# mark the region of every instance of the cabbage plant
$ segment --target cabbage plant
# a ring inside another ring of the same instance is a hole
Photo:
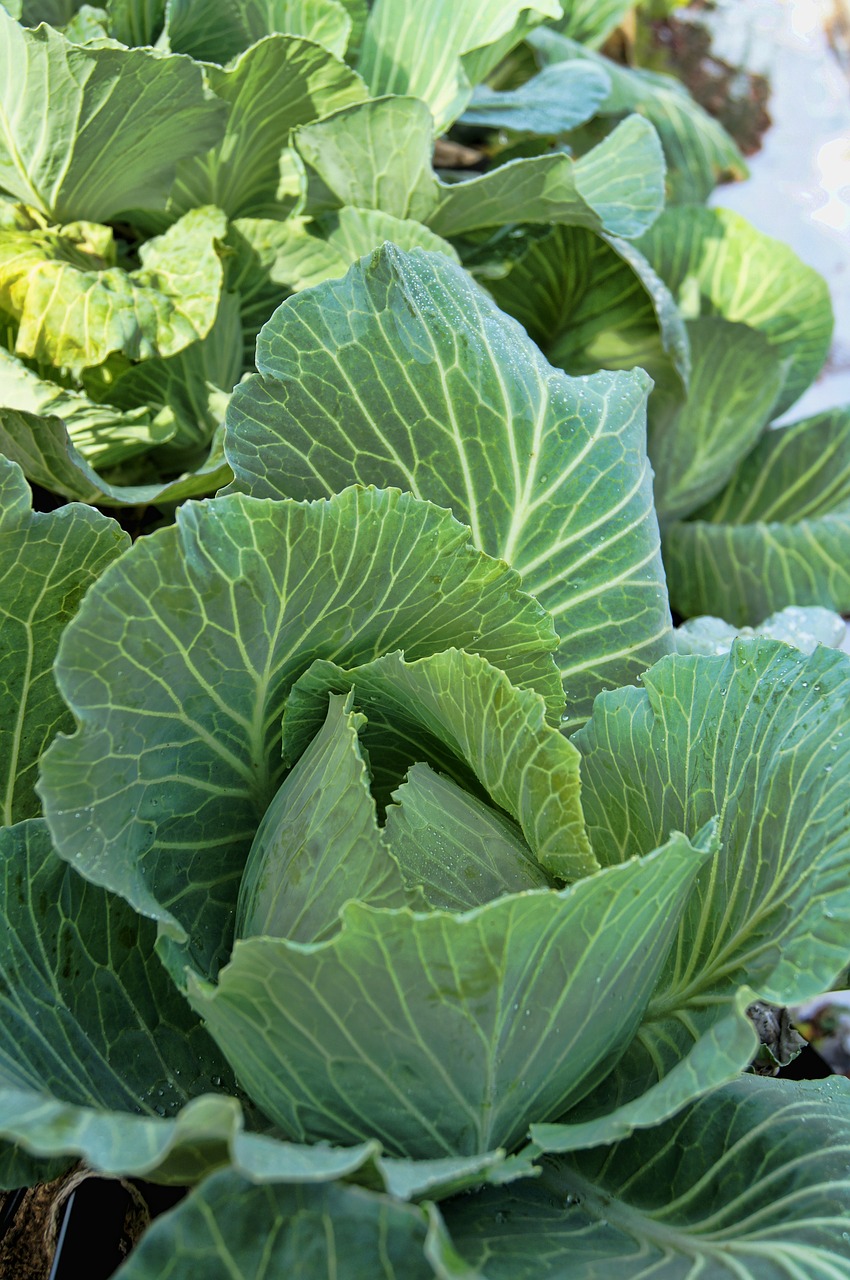
[[[847,1217],[850,1091],[845,1080],[798,1084],[749,1071],[764,1054],[751,1008],[802,1002],[830,987],[847,966],[850,850],[847,713],[850,677],[840,620],[821,607],[764,616],[789,604],[843,607],[843,414],[766,432],[818,372],[832,324],[821,281],[733,217],[689,205],[742,163],[732,143],[671,80],[613,65],[598,50],[629,5],[328,0],[143,0],[2,0],[0,17],[0,652],[0,1188],[45,1182],[74,1166],[188,1189],[120,1265],[118,1277],[470,1277],[850,1277]],[[446,132],[485,148],[486,173],[442,172],[433,143]],[[681,613],[721,613],[673,629],[670,598]],[[737,289],[747,269],[760,271],[761,290]],[[137,507],[156,518],[131,542]]]
[[[3,462],[4,634],[9,636],[4,781],[0,1167],[7,1187],[48,1177],[78,1159],[109,1176],[137,1176],[194,1189],[151,1227],[118,1272],[129,1280],[203,1266],[220,1276],[296,1267],[305,1275],[479,1275],[650,1273],[762,1275],[767,1257],[793,1275],[803,1253],[814,1274],[846,1274],[847,1082],[799,1084],[746,1074],[758,1047],[750,1004],[799,1002],[829,986],[847,963],[849,843],[846,806],[848,657],[812,640],[809,653],[764,633],[687,654],[667,623],[639,671],[648,618],[665,610],[650,474],[638,435],[650,383],[628,371],[574,379],[546,364],[526,335],[441,255],[385,248],[352,268],[343,283],[293,296],[260,337],[261,373],[234,397],[224,441],[236,480],[230,493],[179,507],[175,521],[130,546],[115,521],[80,503],[34,513],[19,467]],[[284,495],[280,446],[251,433],[274,415],[295,457],[296,426],[332,408],[373,463],[382,439],[416,482],[414,493],[359,475],[328,496]],[[601,625],[594,663],[593,613],[626,617],[632,600],[647,603],[620,632],[619,656]],[[549,594],[528,592],[529,555],[550,569]],[[549,477],[562,467],[563,525]],[[410,408],[452,430],[428,432]]]

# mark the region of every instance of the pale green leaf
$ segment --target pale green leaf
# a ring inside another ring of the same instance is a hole
[[[688,391],[650,402],[648,448],[655,475],[656,506],[661,522],[680,519],[718,493],[763,432],[783,389],[786,371],[765,335],[756,330],[713,315],[686,322],[691,363]]]
[[[483,175],[449,185],[443,184],[440,204],[428,218],[429,225],[442,236],[454,236],[485,227],[513,222],[561,222],[629,238],[641,235],[654,222],[663,206],[663,156],[656,131],[647,121],[636,115],[623,120],[607,138],[577,161],[564,152],[513,160]]]
[[[216,318],[223,277],[217,245],[226,233],[226,216],[213,206],[191,210],[162,235],[144,243],[139,252],[141,267],[129,272],[115,265],[109,229],[77,223],[57,230],[0,231],[0,305],[18,321],[15,353],[77,373],[104,362],[115,351],[134,359],[173,355],[209,332]]]
[[[690,619],[678,627],[674,633],[677,652],[681,654],[702,654],[709,655],[728,652],[736,638],[761,635],[790,644],[805,653],[811,653],[819,643],[832,648],[842,648],[848,627],[841,615],[818,606],[803,607],[789,606],[767,618],[754,628],[747,627],[737,628],[717,617],[705,616]]]
[[[97,474],[74,445],[61,417],[44,417],[22,411],[0,408],[0,451],[20,465],[28,479],[51,491],[71,499],[110,507],[139,506],[176,502],[213,492],[231,480],[232,473],[224,457],[221,429],[214,435],[207,453],[192,469],[169,479],[152,476],[149,483],[114,483]]]
[[[351,697],[330,696],[326,721],[282,783],[259,824],[240,884],[235,927],[236,937],[264,935],[308,943],[323,940],[341,928],[339,914],[346,901],[355,900],[386,907],[404,907],[409,901],[399,870],[378,827],[368,770],[359,746],[358,729],[366,722],[363,713],[351,711]]]
[[[453,1243],[464,1259],[485,1271],[490,1280],[592,1280],[764,1280],[845,1280],[850,1254],[847,1209],[850,1180],[850,1086],[846,1080],[799,1082],[746,1076],[699,1101],[658,1128],[642,1132],[614,1146],[546,1163],[541,1179],[460,1198],[442,1208]]]
[[[27,414],[61,418],[76,449],[91,465],[109,467],[163,443],[173,435],[173,427],[156,419],[155,412],[145,405],[125,410],[98,403],[84,394],[39,377],[21,361],[0,346],[0,424],[9,408]]]
[[[547,721],[547,701],[535,690],[514,688],[507,676],[481,657],[451,648],[410,663],[394,652],[350,671],[327,661],[316,661],[293,686],[284,718],[283,749],[287,759],[296,759],[320,728],[326,714],[328,693],[354,691],[355,704],[366,712],[368,723],[360,730],[380,796],[398,785],[409,765],[425,756],[463,783],[477,779],[483,795],[511,815],[518,824],[533,855],[549,873],[566,881],[599,869],[586,838],[579,796],[579,757],[573,745]]]
[[[725,489],[685,521],[672,524],[665,533],[664,556],[673,604],[683,616],[714,612],[735,625],[757,625],[767,613],[790,605],[821,606],[850,613],[850,411],[838,408],[764,434],[733,475]]]
[[[57,731],[72,727],[73,721],[56,688],[51,668],[62,632],[88,588],[129,545],[129,540],[116,523],[84,505],[74,504],[45,515],[32,511],[30,492],[17,465],[0,454],[0,651],[3,655],[0,679],[0,818],[3,826],[37,815],[40,808],[34,789],[38,759]]]
[[[222,422],[230,392],[241,376],[243,368],[243,342],[238,295],[222,292],[214,325],[206,336],[170,358],[153,358],[132,364],[119,357],[96,369],[87,372],[84,379],[87,390],[100,401],[98,408],[103,413],[111,405],[124,412],[129,422],[146,407],[163,436],[153,460],[166,475],[185,468],[189,457],[195,464],[197,453],[207,447]],[[62,403],[58,402],[48,412],[63,418],[71,431],[72,425],[64,415]],[[97,464],[98,460],[87,453],[90,460]]]
[[[319,177],[326,192],[325,207],[348,206],[379,210],[398,218],[424,221],[435,208],[439,195],[439,188],[431,167],[433,121],[427,107],[419,98],[407,96],[372,99],[337,111],[323,120],[299,129],[294,139],[298,152]],[[312,211],[321,212],[315,199],[310,204]]]
[[[65,632],[57,667],[58,684],[81,725],[75,737],[57,740],[42,762],[41,792],[60,853],[91,879],[123,894],[140,909],[190,936],[205,965],[228,950],[239,877],[259,822],[285,773],[279,747],[281,715],[291,684],[319,656],[354,665],[401,646],[412,660],[455,644],[476,650],[504,669],[515,683],[552,694],[557,685],[552,624],[536,601],[520,592],[518,575],[471,548],[468,531],[447,513],[395,491],[351,490],[328,501],[302,504],[234,497],[182,505],[175,525],[138,542],[87,596],[83,608]]]
[[[213,146],[223,132],[226,109],[205,86],[201,69],[188,58],[163,56],[152,51],[73,46],[48,25],[28,31],[0,12],[0,186],[59,224],[84,219],[104,223],[136,209],[163,210],[178,160]],[[44,104],[49,101],[52,109],[45,115]]]
[[[385,835],[408,885],[422,887],[428,903],[433,907],[459,911],[480,905],[504,895],[549,886],[548,878],[532,858],[515,825],[502,814],[424,763],[413,764],[402,785],[393,795],[394,802],[387,810]]]
[[[232,217],[286,216],[289,200],[281,197],[281,156],[295,128],[365,98],[366,89],[361,80],[345,63],[321,46],[295,36],[271,35],[253,45],[225,68],[210,66],[205,70],[210,88],[230,107],[223,140],[208,152],[181,159],[169,200],[169,210],[180,214],[199,205],[215,204]]]
[[[502,128],[539,134],[558,134],[568,131],[593,116],[609,92],[610,82],[605,72],[583,61],[576,60],[547,67],[516,89],[498,92],[483,84],[475,90],[462,118],[462,124],[477,127]]]
[[[677,299],[687,319],[703,315],[719,315],[732,322],[745,324],[764,333],[781,363],[789,365],[785,386],[776,408],[777,414],[792,404],[809,385],[823,365],[831,341],[833,318],[827,285],[819,273],[804,264],[788,246],[756,230],[743,217],[726,210],[684,207],[667,209],[638,245]]]
[[[487,63],[463,62],[463,56],[499,42],[499,58],[509,51],[502,39],[512,34],[514,44],[523,38],[524,30],[516,28],[522,14],[532,24],[561,14],[561,7],[557,0],[433,0],[425,6],[416,0],[377,0],[371,8],[358,64],[373,96],[408,95],[422,99],[431,111],[434,132],[440,134],[463,112],[471,92],[470,75],[473,81],[487,74]]]
[[[345,276],[288,300],[275,314],[258,339],[257,364],[261,374],[237,388],[227,413],[227,452],[239,486],[262,496],[320,497],[353,482],[396,485],[453,510],[471,528],[476,545],[514,565],[527,588],[552,612],[561,638],[559,657],[571,717],[585,716],[598,689],[625,683],[671,647],[669,619],[644,442],[644,406],[649,382],[640,370],[572,380],[548,365],[517,324],[500,313],[460,269],[436,254],[403,253],[388,245]]]
[[[661,966],[701,857],[686,839],[677,836],[650,857],[603,870],[558,893],[545,890],[515,894],[462,914],[375,910],[352,902],[343,911],[343,930],[326,943],[308,947],[281,939],[257,938],[238,941],[216,987],[187,972],[188,996],[253,1098],[291,1135],[351,1142],[366,1134],[380,1138],[389,1153],[421,1158],[480,1153],[521,1143],[529,1122],[555,1116],[583,1096],[629,1042]]]
[[[67,40],[75,44],[91,47],[115,47],[108,33],[106,26],[107,17],[105,9],[83,4],[63,28],[62,33]]]
[[[548,25],[574,40],[583,42],[593,49],[602,45],[607,37],[627,15],[634,6],[634,0],[564,0],[562,17],[551,20]]]

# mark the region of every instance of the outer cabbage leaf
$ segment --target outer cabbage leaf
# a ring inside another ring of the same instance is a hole
[[[89,879],[119,892],[143,912],[167,923],[174,935],[190,938],[202,972],[228,951],[238,882],[254,833],[285,772],[278,751],[282,710],[291,685],[318,655],[352,665],[401,646],[412,660],[457,643],[480,653],[509,674],[514,683],[542,691],[557,715],[560,687],[550,654],[555,642],[551,622],[537,603],[519,591],[519,576],[470,547],[469,533],[449,515],[398,491],[351,490],[328,501],[301,504],[234,497],[181,506],[175,525],[138,542],[99,582],[64,635],[57,664],[57,682],[81,725],[74,738],[59,738],[43,758],[40,790],[58,851]]]
[[[663,207],[663,154],[653,125],[636,115],[622,121],[608,137],[577,161],[564,152],[513,160],[484,175],[457,184],[443,184],[439,205],[427,221],[442,236],[460,235],[484,227],[515,222],[562,222],[629,238],[641,235],[654,221]]]
[[[323,46],[332,53],[341,57],[346,50],[352,27],[347,5],[339,0],[167,0],[167,35],[171,51],[191,55],[195,60],[224,64],[265,37],[277,33],[304,37]]]
[[[766,337],[757,330],[711,315],[686,322],[691,363],[688,391],[656,396],[650,405],[648,447],[655,474],[656,505],[661,522],[682,518],[719,492],[763,432],[783,389],[786,371]]]
[[[547,890],[514,894],[461,914],[375,909],[352,901],[342,910],[343,930],[325,943],[305,945],[265,936],[238,941],[216,987],[186,970],[187,994],[253,1098],[289,1133],[304,1139],[328,1138],[345,1143],[376,1135],[391,1153],[417,1158],[476,1153],[520,1144],[531,1120],[557,1116],[589,1089],[630,1040],[665,956],[701,857],[685,837],[676,836],[651,856],[604,870],[557,893]]]
[[[523,237],[497,232],[490,241],[464,253],[464,264],[484,283],[501,308],[520,321],[551,363],[574,375],[586,375],[601,368],[616,369],[643,367],[659,383],[669,384],[672,364],[675,388],[680,391],[689,374],[690,360],[687,331],[671,294],[641,254],[629,242],[576,227],[557,226],[550,228],[525,228]]]
[[[601,46],[608,36],[626,16],[634,6],[634,0],[566,0],[563,16],[550,21],[547,25],[566,36],[576,41],[580,41],[592,48]]]
[[[706,616],[691,618],[675,629],[676,652],[686,655],[699,654],[711,655],[729,652],[735,638],[761,635],[790,644],[805,653],[812,653],[819,643],[831,648],[841,648],[846,638],[847,628],[844,619],[838,614],[818,606],[804,608],[789,606],[765,619],[754,628],[746,627],[738,629],[718,617]]]
[[[416,97],[386,95],[329,114],[327,118],[299,129],[294,140],[298,153],[321,182],[321,197],[316,197],[315,182],[308,184],[308,207],[315,212],[344,205],[379,210],[398,218],[425,221],[437,204],[440,189],[431,166],[433,121],[426,105]]]
[[[820,371],[829,348],[834,321],[827,286],[820,274],[801,262],[788,246],[755,230],[745,219],[727,210],[685,207],[667,209],[640,242],[638,246],[671,290],[688,319],[703,315],[720,315],[730,321],[746,324],[763,333],[788,371],[783,392],[776,406],[777,414],[793,404]]]
[[[39,806],[34,787],[38,758],[57,730],[71,728],[73,721],[57,691],[51,667],[62,632],[86,591],[108,565],[128,547],[129,539],[116,523],[90,508],[76,503],[46,515],[32,512],[29,489],[17,465],[0,455],[0,650],[3,654],[0,684],[0,825],[8,825],[38,815]]]
[[[670,647],[670,628],[643,437],[643,414],[648,381],[641,371],[572,380],[550,367],[518,326],[497,310],[458,268],[436,255],[385,247],[344,277],[288,300],[262,330],[257,355],[259,373],[236,390],[227,413],[227,452],[239,487],[263,496],[319,497],[353,482],[397,485],[450,509],[470,526],[476,545],[514,565],[526,586],[554,616],[561,638],[558,661],[566,685],[570,717],[583,717],[600,688],[625,683]]]
[[[589,65],[585,60],[575,60],[546,68],[515,89],[500,92],[482,84],[475,90],[462,118],[462,124],[478,127],[504,128],[519,132],[542,134],[561,134],[592,118],[610,90],[610,80],[603,70]]]
[[[425,1254],[428,1226],[427,1211],[365,1189],[337,1184],[326,1186],[256,1186],[227,1169],[211,1176],[172,1213],[159,1218],[116,1274],[115,1280],[170,1280],[193,1272],[218,1277],[225,1257],[229,1280],[252,1280],[261,1275],[296,1275],[302,1280],[325,1280],[329,1277],[381,1276],[384,1280],[432,1280],[435,1273]],[[466,1269],[459,1274],[475,1279]]]
[[[46,231],[0,231],[0,306],[17,320],[16,353],[77,373],[102,363],[115,351],[134,359],[172,355],[209,333],[217,313],[224,274],[216,245],[226,234],[226,218],[218,208],[206,207],[191,210],[164,234],[144,243],[139,252],[141,267],[129,272],[114,264],[114,247],[109,229],[84,223]]]
[[[144,405],[131,408],[126,412],[109,405],[101,405],[83,393],[41,378],[19,359],[0,346],[0,425],[4,420],[9,409],[35,416],[59,417],[66,424],[69,438],[82,455],[92,464],[107,467],[117,464],[167,441],[173,435],[173,425],[156,420],[155,411]]]
[[[159,1117],[172,1117],[194,1096],[220,1085],[235,1094],[235,1084],[223,1058],[175,988],[169,983],[154,950],[156,927],[116,898],[91,885],[55,855],[43,820],[31,820],[0,831],[3,924],[0,957],[2,1016],[0,1020],[0,1133],[40,1156],[86,1150],[102,1169],[142,1172],[161,1163],[174,1128],[155,1123]],[[234,1097],[220,1100],[229,1113],[240,1110]],[[210,1138],[221,1147],[221,1136],[213,1131]],[[195,1142],[204,1136],[195,1128]]]
[[[533,1172],[528,1159],[506,1160],[498,1149],[472,1159],[425,1161],[416,1165],[383,1157],[376,1141],[340,1149],[321,1144],[301,1146],[245,1126],[269,1126],[241,1101],[225,1061],[158,964],[154,950],[155,926],[105,891],[85,881],[55,855],[44,823],[35,819],[0,831],[0,1006],[0,1136],[21,1146],[21,1158],[10,1160],[8,1151],[0,1152],[0,1185],[15,1186],[44,1174],[43,1159],[82,1159],[108,1176],[141,1176],[185,1186],[224,1163],[254,1182],[310,1183],[355,1176],[401,1197],[446,1196],[472,1183],[509,1181]]]
[[[645,70],[623,66],[545,28],[531,34],[530,41],[538,57],[547,69],[566,64],[574,65],[577,58],[607,77],[610,91],[598,108],[598,117],[589,131],[590,138],[596,137],[602,120],[616,120],[632,112],[639,112],[651,122],[658,132],[667,162],[667,200],[677,203],[699,203],[705,201],[720,181],[731,178],[745,178],[748,172],[744,159],[734,141],[718,122],[695,102],[685,87],[674,77]],[[584,140],[580,134],[573,141],[580,146]]]
[[[561,5],[555,0],[436,0],[425,6],[413,0],[377,0],[371,7],[358,65],[374,97],[385,95],[410,95],[424,100],[434,119],[434,132],[440,134],[463,112],[471,93],[471,83],[484,78],[489,69],[487,54],[472,61],[468,56],[496,44],[496,62],[522,39],[527,27],[548,17],[560,17]]]
[[[81,47],[72,44],[50,26],[27,30],[0,12],[0,186],[59,224],[81,219],[104,223],[136,209],[163,210],[178,160],[213,146],[222,135],[227,110],[204,85],[202,70],[188,58],[163,56],[150,50]],[[44,103],[54,104],[45,115]]]
[[[799,1082],[746,1076],[688,1107],[664,1126],[635,1135],[621,1144],[548,1163],[540,1181],[463,1197],[443,1207],[446,1223],[459,1254],[490,1280],[617,1280],[692,1280],[709,1275],[715,1280],[838,1280],[848,1274],[847,1198],[850,1191],[850,1087],[845,1079]]]
[[[758,637],[733,643],[730,655],[666,658],[644,676],[644,689],[626,689],[598,698],[591,721],[574,739],[582,752],[583,806],[593,847],[601,863],[611,865],[657,845],[672,830],[697,833],[714,813],[719,815],[720,853],[698,876],[672,950],[638,1034],[613,1074],[574,1120],[585,1126],[576,1134],[556,1126],[534,1137],[549,1149],[568,1149],[611,1140],[633,1123],[656,1123],[682,1104],[680,1081],[691,1076],[706,1090],[745,1066],[755,1049],[755,1038],[743,1011],[756,996],[785,1006],[828,988],[846,962],[850,896],[850,838],[847,831],[847,779],[850,738],[846,732],[850,658],[819,646],[810,657],[781,643]]]
[[[165,11],[165,0],[105,0],[108,33],[111,37],[130,47],[153,46],[163,30]]]
[[[724,490],[685,521],[674,523],[665,531],[664,556],[674,606],[683,614],[717,613],[735,625],[756,624],[769,612],[790,605],[819,605],[850,613],[850,409],[835,409],[764,434],[752,452],[740,463]]]
[[[115,482],[96,473],[74,445],[63,421],[57,417],[43,417],[18,410],[0,409],[0,451],[18,463],[30,481],[71,499],[113,507],[166,504],[213,492],[231,479],[232,473],[224,457],[221,430],[214,436],[207,454],[196,461],[193,469],[166,480],[151,477],[149,483],[140,482],[137,475],[131,483],[120,482],[125,478],[119,476]]]
[[[290,210],[290,200],[281,189],[281,157],[294,129],[328,113],[363,100],[367,91],[359,77],[338,58],[312,41],[284,35],[271,35],[250,47],[226,68],[208,67],[205,72],[211,89],[230,107],[223,139],[210,151],[181,159],[169,200],[169,210],[179,214],[200,205],[216,204],[232,217],[259,216],[284,217]]]

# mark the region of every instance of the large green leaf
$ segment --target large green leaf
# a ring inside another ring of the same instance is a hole
[[[476,1153],[520,1144],[530,1121],[554,1117],[585,1094],[629,1042],[664,959],[701,856],[685,838],[678,835],[651,856],[601,871],[559,893],[542,889],[513,895],[461,914],[378,910],[353,902],[342,910],[343,930],[325,943],[309,946],[264,936],[238,941],[216,987],[187,970],[188,996],[254,1100],[289,1133],[303,1139],[329,1138],[345,1143],[376,1135],[390,1152],[417,1158]]]
[[[86,882],[54,854],[44,821],[33,820],[0,830],[2,852],[0,972],[2,976],[0,1032],[0,1132],[13,1138],[27,1135],[10,1092],[30,1090],[47,1107],[57,1103],[138,1117],[174,1116],[192,1096],[208,1091],[215,1080],[234,1093],[236,1088],[220,1054],[175,988],[168,982],[154,951],[155,925],[132,911],[123,901]]]
[[[462,124],[477,127],[504,128],[519,132],[556,135],[568,131],[592,117],[610,90],[610,81],[604,71],[588,64],[585,60],[574,59],[570,62],[547,67],[516,89],[501,92],[482,84],[476,89],[462,119]]]
[[[348,672],[328,661],[318,661],[293,685],[284,720],[283,748],[286,758],[297,758],[322,726],[329,693],[354,689],[355,702],[369,717],[362,733],[379,795],[397,786],[409,765],[435,751],[431,761],[464,783],[476,778],[482,794],[516,820],[533,855],[550,874],[567,881],[599,869],[586,838],[579,796],[579,757],[573,745],[548,721],[546,701],[535,690],[515,688],[504,673],[479,656],[452,649],[409,662],[395,652]]]
[[[222,292],[214,324],[206,337],[168,358],[153,358],[131,364],[121,357],[114,358],[105,365],[87,372],[84,379],[87,390],[101,402],[95,408],[102,415],[114,405],[121,434],[128,434],[137,415],[144,413],[154,418],[155,429],[164,433],[161,441],[152,462],[160,465],[165,475],[185,468],[187,458],[196,466],[196,452],[207,447],[223,420],[230,392],[243,372],[243,339],[238,295]],[[62,417],[76,441],[80,438],[64,411],[64,403],[59,399],[37,411]],[[98,445],[103,449],[112,442],[105,426],[98,434]],[[86,455],[96,466],[109,467],[89,449]]]
[[[528,589],[552,612],[561,638],[559,657],[571,717],[585,716],[598,689],[626,683],[670,647],[670,627],[644,443],[643,412],[649,382],[641,371],[571,379],[548,365],[520,328],[492,305],[461,270],[440,256],[385,247],[349,271],[348,275],[288,300],[265,327],[258,342],[258,375],[236,390],[227,414],[227,451],[239,487],[263,496],[319,497],[353,482],[397,485],[446,507],[470,525],[476,545],[514,565]]]
[[[81,725],[75,737],[58,739],[42,761],[41,792],[59,852],[84,874],[127,897],[134,905],[191,937],[204,965],[227,951],[239,877],[257,827],[281,780],[280,725],[284,702],[294,680],[319,656],[353,665],[400,647],[413,659],[455,644],[477,651],[508,672],[514,682],[556,697],[557,674],[550,656],[555,640],[551,622],[537,603],[519,591],[518,575],[471,548],[467,530],[443,512],[398,491],[351,490],[324,503],[284,503],[237,496],[180,507],[176,525],[137,543],[99,583],[64,636],[57,667],[58,684]]]
[[[361,1188],[335,1184],[327,1186],[257,1186],[227,1169],[211,1176],[172,1213],[159,1218],[116,1274],[115,1280],[176,1280],[194,1273],[215,1280],[254,1280],[261,1276],[296,1276],[301,1280],[358,1280],[362,1277],[379,1277],[383,1280],[433,1280],[435,1273],[425,1254],[429,1218],[424,1210]]]
[[[850,658],[821,646],[808,657],[786,645],[760,638],[735,642],[729,655],[666,658],[643,677],[644,689],[626,689],[598,698],[591,721],[574,739],[582,752],[583,806],[593,847],[604,866],[657,846],[674,829],[695,835],[714,814],[719,814],[720,852],[699,874],[672,951],[638,1035],[605,1087],[591,1118],[622,1122],[614,1111],[636,1105],[645,1122],[663,1118],[667,1089],[679,1093],[675,1075],[698,1079],[705,1090],[745,1064],[754,1039],[743,1018],[741,987],[753,988],[758,997],[788,1005],[828,988],[846,961],[850,897],[850,856],[846,797],[850,738],[846,736]],[[725,1020],[726,1028],[709,1070],[694,1071],[694,1056],[705,1059],[705,1043]],[[646,1108],[639,1096],[654,1087],[656,1101]]]
[[[563,152],[514,160],[483,175],[460,183],[443,184],[439,205],[429,217],[429,225],[442,236],[455,236],[481,228],[515,222],[561,222],[629,238],[639,236],[654,222],[663,207],[664,158],[655,129],[636,114],[621,122],[607,138],[578,160]]]
[[[471,93],[470,75],[473,81],[484,78],[488,65],[463,62],[464,57],[489,45],[499,44],[497,58],[510,50],[503,45],[504,38],[512,36],[515,44],[525,32],[516,28],[521,15],[532,25],[546,17],[559,17],[562,8],[556,0],[434,0],[425,6],[416,0],[378,0],[372,5],[361,50],[359,67],[373,95],[410,95],[422,99],[431,110],[434,132],[441,133],[463,112]]]
[[[312,41],[285,35],[271,35],[251,47],[226,68],[208,67],[206,73],[209,85],[230,108],[223,139],[210,152],[181,159],[169,202],[170,211],[184,212],[199,205],[214,204],[225,210],[231,218],[246,216],[286,216],[289,202],[281,200],[281,156],[294,129],[338,109],[363,100],[367,90],[358,76],[340,59]]]
[[[26,231],[0,230],[0,306],[17,320],[16,353],[79,374],[83,369],[102,364],[114,351],[133,359],[173,355],[209,332],[217,315],[223,275],[217,244],[226,233],[226,216],[213,206],[193,209],[162,235],[144,243],[139,252],[141,267],[128,272],[116,265],[111,231],[104,227],[80,223],[64,228]]]
[[[684,86],[672,76],[624,66],[546,28],[540,28],[530,36],[530,43],[547,70],[562,65],[575,66],[578,59],[607,78],[610,91],[598,107],[598,118],[589,131],[591,137],[597,136],[602,120],[617,120],[633,111],[644,115],[658,131],[667,164],[666,186],[669,200],[676,203],[699,203],[707,199],[720,180],[746,177],[748,170],[737,145],[718,122],[696,102]],[[584,140],[580,134],[570,141],[580,145]]]
[[[338,0],[167,0],[167,35],[172,52],[188,54],[198,61],[224,64],[263,38],[276,33],[305,37],[339,56],[345,53],[352,27],[346,4]]]
[[[846,1280],[850,1257],[847,1206],[850,1188],[850,1086],[846,1080],[797,1082],[746,1076],[686,1109],[661,1127],[641,1133],[618,1145],[546,1164],[541,1180],[459,1198],[442,1208],[453,1242],[463,1257],[493,1280],[615,1280],[698,1280]]]
[[[673,604],[684,615],[715,613],[735,624],[758,624],[766,614],[789,605],[817,605],[850,612],[850,411],[838,408],[764,434],[752,452],[740,464],[724,490],[687,520],[670,525],[665,535],[664,554]]]
[[[634,0],[564,0],[562,16],[551,21],[549,25],[566,36],[594,48],[600,46],[634,6]]]
[[[188,58],[163,56],[152,51],[73,46],[48,25],[27,31],[0,11],[0,186],[59,224],[84,219],[103,223],[136,209],[163,210],[178,160],[213,146],[222,134],[227,110],[204,85],[201,69]]]
[[[804,264],[788,246],[759,232],[742,217],[726,210],[685,207],[667,209],[638,245],[676,297],[687,319],[703,315],[717,315],[761,331],[788,369],[784,389],[776,408],[777,414],[795,402],[822,368],[831,340],[833,320],[827,284],[819,273]]]
[[[323,186],[322,201],[325,207],[349,206],[379,210],[398,218],[424,221],[436,207],[440,190],[431,166],[433,121],[425,103],[411,96],[390,96],[377,98],[337,111],[324,120],[302,127],[295,136],[295,144],[301,157],[319,177]],[[319,211],[316,200],[307,189],[310,208]]]
[[[99,404],[82,393],[41,378],[19,359],[0,348],[0,424],[9,408],[29,415],[61,418],[75,447],[92,465],[110,467],[163,443],[173,435],[173,425],[156,420],[156,411],[144,405],[123,411],[112,406]]]
[[[601,368],[616,369],[642,367],[658,381],[670,382],[670,364],[678,372],[677,385],[688,376],[690,362],[687,332],[671,294],[641,254],[627,241],[595,233],[580,227],[557,226],[549,228],[526,228],[522,239],[515,237],[515,229],[493,235],[492,240],[464,255],[465,265],[482,280],[500,307],[520,321],[551,363],[574,375],[589,374]]]
[[[51,491],[75,500],[113,507],[167,504],[213,492],[229,481],[232,473],[224,457],[221,430],[213,437],[208,453],[197,461],[192,469],[169,479],[151,478],[149,482],[113,482],[97,474],[75,446],[62,419],[54,416],[45,417],[23,411],[0,408],[0,451],[20,465],[28,479]]]
[[[330,696],[326,721],[281,785],[259,825],[240,884],[235,930],[237,936],[270,935],[308,943],[322,940],[338,930],[340,908],[351,899],[389,907],[409,905],[400,870],[392,858],[378,826],[374,799],[370,791],[368,769],[359,746],[358,732],[366,716],[350,709],[352,697]]]
[[[62,631],[89,587],[130,542],[116,523],[90,508],[76,503],[49,514],[33,513],[29,490],[18,467],[0,454],[0,651],[3,655],[0,679],[0,825],[10,825],[40,812],[34,786],[39,757],[57,730],[71,728],[72,719],[57,691],[51,670]]]
[[[746,325],[734,324],[718,316],[707,316],[686,322],[691,363],[688,389],[650,402],[648,447],[655,474],[656,505],[661,522],[682,518],[716,494],[730,477],[741,460],[749,453],[764,429],[783,388],[786,372],[765,335]]]
[[[106,0],[107,28],[111,37],[130,47],[152,46],[161,33],[164,22],[165,10],[165,0]]]

